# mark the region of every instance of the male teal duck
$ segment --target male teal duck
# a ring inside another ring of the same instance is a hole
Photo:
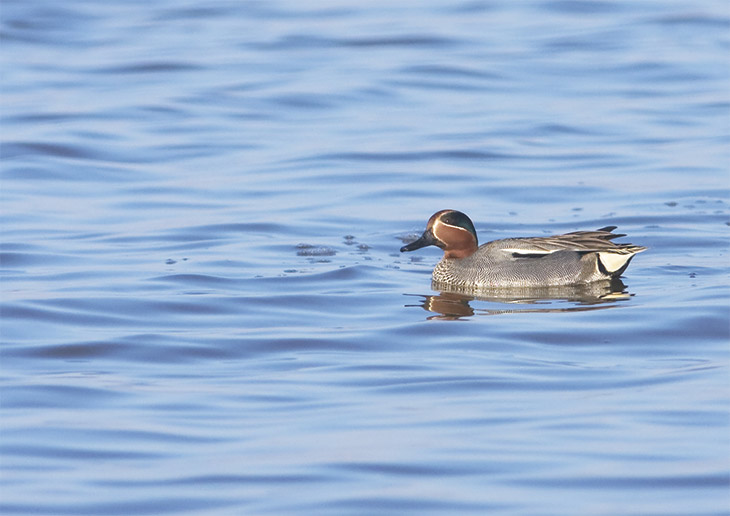
[[[401,252],[412,251],[432,244],[444,250],[444,255],[433,271],[432,280],[438,284],[467,288],[532,287],[575,285],[619,277],[628,266],[633,256],[647,248],[630,244],[615,244],[611,240],[625,235],[612,233],[616,226],[607,226],[594,231],[581,231],[545,237],[511,238],[492,241],[479,246],[476,231],[472,222],[466,214],[453,210],[443,210],[432,215],[423,234],[420,238],[401,248]]]

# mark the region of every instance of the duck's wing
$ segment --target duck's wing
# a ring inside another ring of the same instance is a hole
[[[565,260],[569,254],[581,256],[590,253],[596,253],[599,267],[608,275],[620,274],[626,267],[634,255],[647,249],[646,247],[625,243],[616,244],[610,240],[626,235],[612,233],[616,226],[608,226],[594,231],[581,231],[552,236],[509,239],[501,241],[500,250],[505,253],[509,253],[512,259],[535,259],[560,254]]]
[[[581,253],[597,252],[602,253],[627,254],[632,255],[645,250],[647,248],[627,243],[616,244],[610,240],[627,235],[612,233],[616,226],[609,226],[593,231],[580,231],[559,235],[544,237],[514,238],[501,241],[500,250],[506,252],[511,253],[516,257],[538,257],[560,251],[571,251]]]

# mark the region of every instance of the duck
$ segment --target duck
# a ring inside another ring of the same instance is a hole
[[[403,246],[400,252],[408,252],[432,245],[440,247],[445,253],[433,270],[432,278],[435,285],[472,289],[512,287],[538,287],[578,285],[617,278],[625,271],[634,256],[648,248],[627,243],[615,243],[611,240],[627,235],[613,233],[617,226],[608,226],[592,231],[578,231],[554,236],[509,238],[491,241],[479,246],[474,224],[468,216],[458,210],[446,209],[437,212],[431,216],[421,237]]]

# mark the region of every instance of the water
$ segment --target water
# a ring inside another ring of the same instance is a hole
[[[313,514],[714,515],[730,513],[729,245],[730,14],[725,2],[335,2],[62,2],[6,0],[2,7],[2,348],[1,512],[8,515]],[[608,299],[575,292],[476,298],[431,290],[430,271],[440,255],[435,247],[400,256],[400,245],[422,231],[429,215],[442,208],[457,208],[472,216],[482,241],[618,225],[626,241],[650,247],[635,259],[623,278],[625,293]]]

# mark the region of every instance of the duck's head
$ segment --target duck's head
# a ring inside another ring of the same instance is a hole
[[[401,248],[401,252],[416,250],[430,245],[434,245],[444,250],[444,258],[465,258],[477,251],[478,243],[476,231],[472,222],[464,213],[453,210],[443,210],[432,215],[423,234],[420,238]]]

